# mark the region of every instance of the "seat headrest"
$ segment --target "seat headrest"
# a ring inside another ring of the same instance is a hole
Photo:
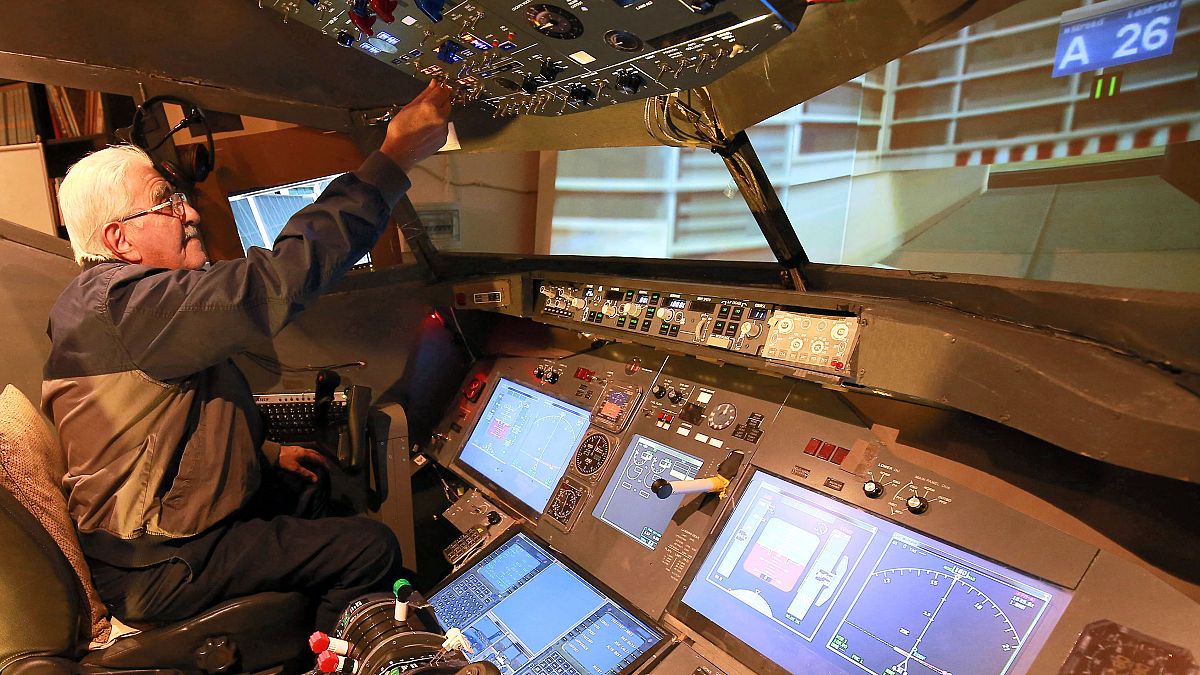
[[[75,530],[68,515],[67,504],[60,487],[62,455],[55,436],[40,413],[21,391],[8,384],[0,394],[0,483],[45,529],[70,564],[85,595],[90,615],[92,642],[107,642],[111,629],[106,610],[92,584],[90,570],[79,546]]]

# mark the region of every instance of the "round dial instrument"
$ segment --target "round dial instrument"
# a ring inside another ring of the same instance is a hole
[[[732,403],[722,403],[715,408],[709,415],[708,420],[710,427],[715,430],[721,430],[730,426],[736,421],[737,415],[737,409]]]
[[[610,443],[606,435],[597,432],[590,434],[583,439],[575,456],[574,463],[576,471],[581,475],[590,477],[599,472],[604,465],[610,453]]]

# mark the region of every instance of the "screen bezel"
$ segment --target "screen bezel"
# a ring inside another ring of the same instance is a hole
[[[912,527],[876,512],[803,484],[757,465],[751,465],[738,483],[731,499],[715,521],[708,537],[701,547],[666,608],[666,612],[694,632],[730,655],[741,664],[761,675],[791,675],[790,672],[737,637],[683,602],[683,597],[694,582],[716,543],[720,538],[755,475],[762,473],[816,495],[828,498],[850,508],[875,517],[908,532],[915,532],[929,539],[965,552],[1023,576],[1037,580],[1066,594],[1062,611],[1044,635],[1039,650],[1044,648],[1046,639],[1055,628],[1073,599],[1074,590],[928,533],[919,531]],[[1028,656],[1026,671],[1036,657],[1035,653]]]
[[[674,639],[675,635],[619,594],[571,560],[557,551],[545,540],[539,537],[526,525],[516,525],[497,536],[460,568],[445,578],[426,594],[426,598],[431,598],[463,575],[470,568],[499,548],[518,534],[523,534],[572,572],[606,596],[611,601],[655,631],[661,633],[660,638],[628,666],[615,675],[627,675],[638,671],[650,660],[658,657],[665,645]]]
[[[486,398],[477,408],[477,413],[469,429],[465,429],[464,439],[451,464],[452,469],[468,477],[499,500],[528,520],[536,523],[541,517],[545,507],[540,511],[536,511],[515,495],[485,476],[481,472],[465,462],[462,457],[484,413],[498,389],[498,384],[502,380],[524,387],[582,411],[588,420],[581,438],[572,449],[563,468],[563,475],[569,468],[580,443],[591,426],[592,415],[590,410],[554,395],[550,392],[532,386],[514,377],[497,374],[489,379]],[[553,487],[549,498],[553,498]]]

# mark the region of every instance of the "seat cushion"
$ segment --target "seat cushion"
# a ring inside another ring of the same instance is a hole
[[[90,570],[79,546],[74,528],[68,514],[66,502],[60,488],[63,460],[58,443],[41,414],[15,386],[7,385],[0,394],[0,485],[6,489],[35,517],[54,540],[74,570],[85,593],[90,614],[93,642],[107,642],[111,629],[106,610],[91,582]]]

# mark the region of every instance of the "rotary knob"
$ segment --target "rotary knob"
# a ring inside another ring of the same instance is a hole
[[[921,496],[913,495],[906,500],[906,508],[912,513],[918,515],[927,511],[929,507],[929,503],[928,500]]]
[[[870,498],[875,499],[881,497],[884,493],[884,487],[876,481],[870,480],[864,483],[863,488],[864,493]]]
[[[560,377],[558,373],[554,371],[548,371],[542,379],[542,381],[548,384],[554,384],[558,382]]]
[[[640,88],[646,83],[644,79],[638,72],[628,71],[617,76],[615,83],[618,90],[627,95],[635,95]]]
[[[604,316],[612,318],[616,316],[617,312],[617,307],[610,304],[605,304],[601,310],[601,312]]]
[[[666,388],[659,384],[655,384],[651,389],[651,393],[655,398],[660,399],[664,397],[667,392]]]
[[[539,288],[539,293],[549,298],[553,298],[556,294],[554,290],[547,286],[543,286]]]
[[[566,70],[566,66],[556,61],[548,59],[542,65],[538,73],[548,82],[554,81],[559,73]]]
[[[668,398],[672,403],[677,404],[681,402],[684,398],[683,394],[679,391],[673,388],[668,391]]]
[[[576,309],[583,309],[586,305],[586,301],[582,298],[572,298],[570,301],[571,306]]]
[[[742,335],[748,338],[756,338],[761,332],[761,324],[754,322],[747,322],[742,324],[739,331]]]
[[[669,322],[673,316],[673,310],[666,308],[659,308],[655,314],[656,317],[666,322]]]
[[[541,84],[531,75],[526,75],[523,79],[520,88],[526,93],[531,95],[536,93]]]
[[[568,91],[568,98],[571,102],[585,105],[596,95],[588,86],[581,84],[576,84]]]

